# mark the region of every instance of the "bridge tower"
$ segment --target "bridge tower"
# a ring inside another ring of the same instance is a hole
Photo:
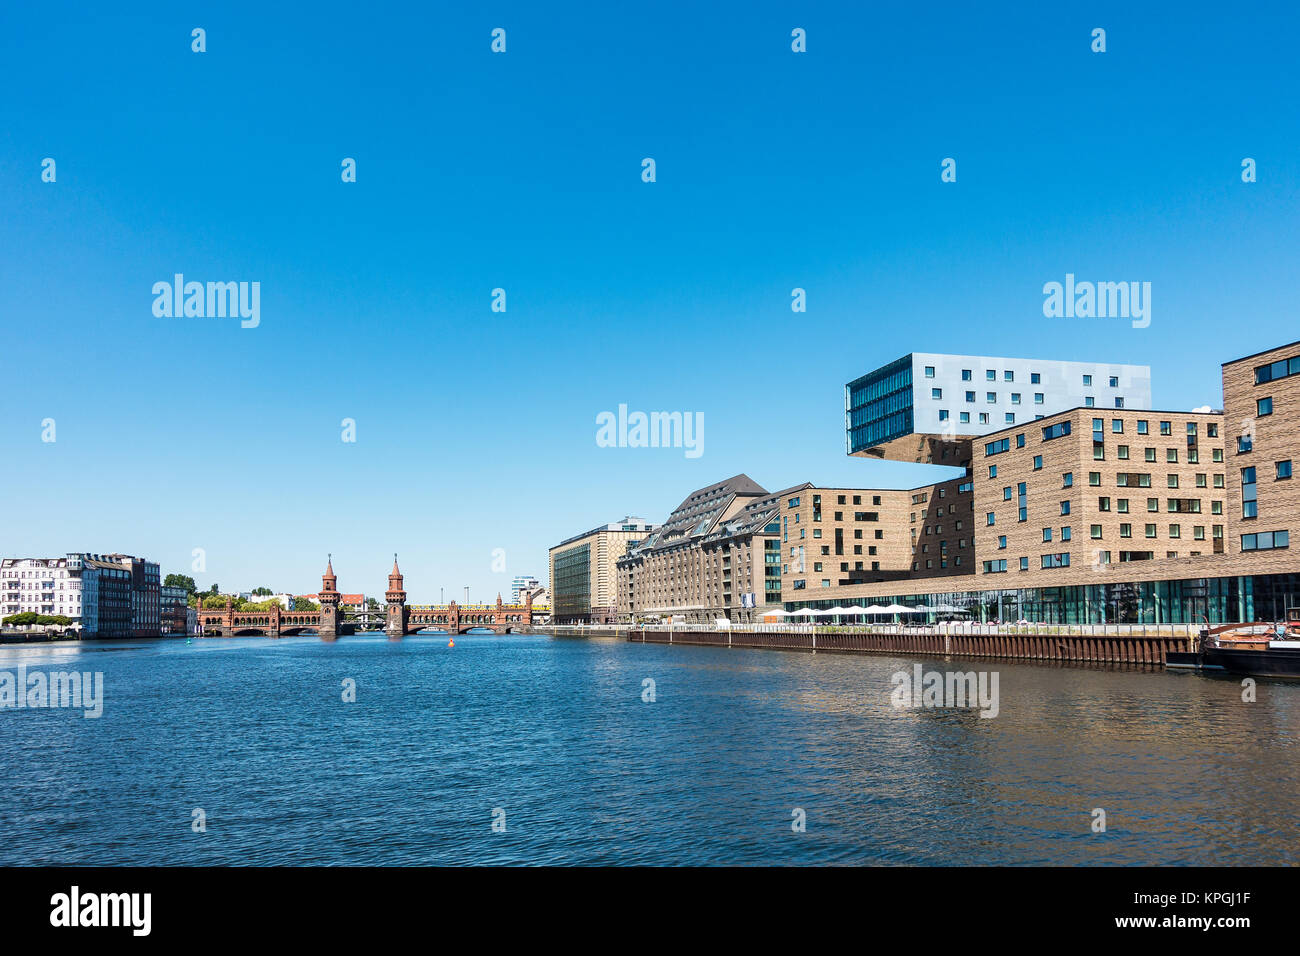
[[[320,614],[319,634],[322,638],[333,639],[337,637],[339,632],[340,612],[339,607],[341,596],[337,588],[337,579],[332,568],[332,554],[327,563],[327,568],[322,577],[322,583],[319,599],[321,609]]]
[[[393,568],[388,577],[388,587],[385,595],[387,607],[386,634],[390,639],[403,637],[407,630],[409,612],[406,606],[407,593],[404,589],[404,579],[398,566],[396,553]]]

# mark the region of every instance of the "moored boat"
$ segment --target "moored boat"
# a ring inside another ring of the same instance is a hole
[[[1300,608],[1290,608],[1285,623],[1257,623],[1218,626],[1202,630],[1198,647],[1194,652],[1169,654],[1166,664],[1171,668],[1190,668],[1251,676],[1300,677]]]

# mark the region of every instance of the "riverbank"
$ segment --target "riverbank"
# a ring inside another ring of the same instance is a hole
[[[1053,661],[1072,663],[1116,663],[1164,666],[1169,654],[1191,652],[1199,629],[1194,625],[956,625],[835,627],[766,625],[726,628],[691,625],[550,627],[543,630],[561,637],[612,636],[636,643],[675,644],[814,652],[897,654],[943,657],[948,656],[988,659]]]

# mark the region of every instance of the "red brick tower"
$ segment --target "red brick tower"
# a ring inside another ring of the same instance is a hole
[[[403,637],[406,633],[409,612],[406,606],[407,593],[404,589],[404,578],[400,571],[395,553],[393,568],[388,577],[388,587],[385,593],[387,608],[387,615],[385,631],[390,639]]]
[[[322,584],[319,599],[321,607],[319,633],[322,638],[332,639],[337,637],[339,632],[340,612],[339,607],[341,596],[337,588],[337,579],[332,568],[332,554],[327,563],[327,568],[322,577]]]

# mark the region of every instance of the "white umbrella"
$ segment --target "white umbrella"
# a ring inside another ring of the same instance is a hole
[[[855,614],[864,614],[871,613],[871,608],[862,606],[855,605],[844,609],[846,613]]]
[[[882,612],[887,613],[910,613],[915,609],[895,603],[894,603],[881,608]]]
[[[809,608],[802,608],[792,613],[796,616],[804,614],[809,615],[816,615],[821,613]]]
[[[880,605],[872,604],[862,609],[862,613],[875,614],[885,613],[888,609],[885,607]]]
[[[782,609],[773,609],[769,610],[765,609],[762,613],[764,615],[785,616],[789,616],[794,612],[789,612]]]

